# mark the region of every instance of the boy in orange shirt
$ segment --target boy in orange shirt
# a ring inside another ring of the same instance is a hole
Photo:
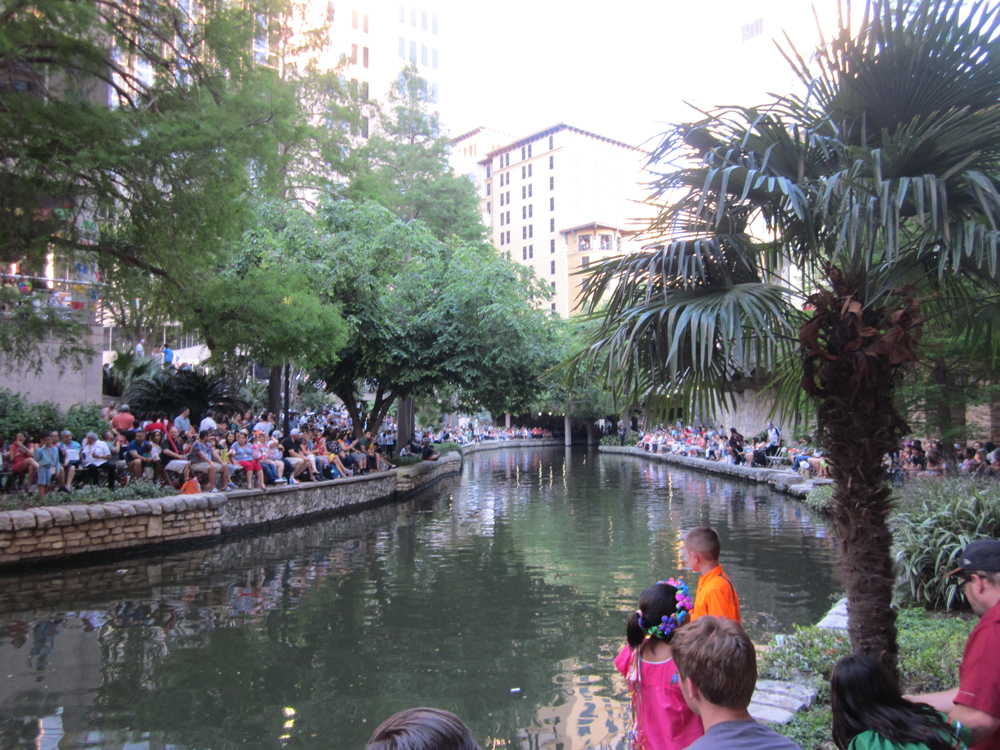
[[[733,584],[723,571],[719,561],[721,546],[718,534],[712,527],[700,526],[689,530],[684,539],[684,548],[688,566],[700,575],[693,609],[691,613],[692,621],[704,615],[710,615],[726,618],[741,623],[738,597]]]

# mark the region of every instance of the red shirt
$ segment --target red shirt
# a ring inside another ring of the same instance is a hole
[[[1000,659],[1000,602],[985,613],[973,629],[966,644],[959,672],[959,691],[954,703],[967,706],[994,717],[1000,717],[1000,669],[997,664]],[[1000,730],[973,746],[969,750],[1000,750]]]

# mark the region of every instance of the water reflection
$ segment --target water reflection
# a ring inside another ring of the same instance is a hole
[[[754,638],[820,618],[837,586],[833,571],[834,544],[822,519],[768,490],[618,456],[554,449],[486,451],[467,460],[462,475],[409,502],[263,536],[240,538],[219,546],[69,571],[0,578],[0,746],[7,747],[292,748],[362,747],[374,725],[393,712],[414,705],[436,705],[462,715],[486,747],[585,749],[620,746],[625,689],[610,663],[623,638],[624,616],[650,581],[679,573],[681,537],[688,527],[709,522],[721,531],[726,569],[740,592],[745,621]]]

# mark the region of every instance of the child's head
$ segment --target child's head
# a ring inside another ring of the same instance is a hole
[[[470,730],[458,717],[449,712],[432,708],[415,708],[399,712],[386,720],[377,728],[369,740],[366,750],[481,750]]]
[[[679,631],[671,643],[673,660],[681,680],[681,689],[691,709],[700,715],[700,706],[705,703],[733,710],[745,710],[750,703],[757,681],[756,651],[751,641],[738,623],[731,620],[704,615]]]
[[[677,629],[685,623],[691,621],[689,613],[692,606],[688,588],[682,581],[671,579],[667,581],[661,581],[643,591],[640,597],[638,609],[628,617],[626,633],[628,644],[634,648],[642,644],[647,637],[669,643]]]
[[[692,570],[705,572],[718,564],[721,551],[721,546],[719,536],[715,529],[708,526],[699,526],[691,529],[685,536],[683,544],[688,559],[688,563]],[[702,571],[703,565],[707,570]]]

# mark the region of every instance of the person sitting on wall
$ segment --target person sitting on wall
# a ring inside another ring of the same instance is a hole
[[[420,455],[422,460],[427,461],[435,461],[439,459],[440,455],[426,439]]]
[[[153,468],[155,478],[162,476],[162,463],[154,454],[153,447],[145,438],[145,430],[135,430],[135,437],[128,445],[126,451],[126,460],[135,478],[141,478],[146,467]]]
[[[99,476],[102,471],[106,474],[109,489],[114,490],[116,469],[109,447],[104,441],[98,439],[97,433],[88,432],[85,437],[84,443],[81,448],[82,464],[82,469],[86,471],[89,483],[95,486],[99,483]]]

